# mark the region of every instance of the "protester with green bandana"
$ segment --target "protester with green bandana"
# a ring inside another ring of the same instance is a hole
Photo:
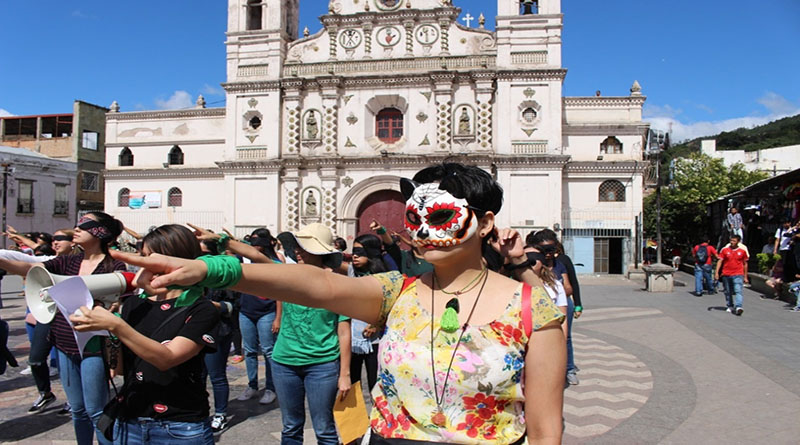
[[[173,443],[178,435],[182,443],[201,444],[214,444],[209,418],[209,403],[203,375],[202,351],[216,351],[216,329],[219,322],[219,312],[209,300],[201,297],[205,282],[198,285],[185,290],[168,290],[162,293],[128,298],[123,305],[121,318],[102,308],[81,308],[83,315],[70,317],[78,331],[108,330],[122,341],[122,362],[125,381],[122,391],[125,398],[114,432],[115,443],[143,443],[142,439],[149,436],[150,443]],[[143,255],[164,254],[190,259],[198,258],[201,253],[198,241],[189,229],[176,225],[164,225],[150,232],[143,240]],[[220,281],[237,282],[240,277],[240,271],[230,274],[216,274]]]

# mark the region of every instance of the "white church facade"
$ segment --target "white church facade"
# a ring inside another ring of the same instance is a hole
[[[499,0],[495,30],[459,24],[460,10],[448,0],[331,0],[321,31],[312,35],[298,30],[299,0],[228,0],[226,107],[206,109],[200,97],[196,109],[121,113],[115,103],[107,115],[106,209],[138,232],[159,224],[191,222],[215,230],[227,229],[241,236],[260,226],[275,232],[292,230],[311,222],[322,222],[348,240],[366,231],[373,217],[398,230],[402,225],[403,204],[398,181],[435,162],[454,161],[477,165],[492,173],[505,189],[505,201],[497,222],[525,233],[547,227],[557,230],[581,273],[624,273],[634,262],[636,218],[641,214],[644,170],[643,145],[649,124],[642,121],[643,94],[635,81],[628,96],[562,97],[562,88],[566,73],[561,62],[562,13],[559,0]]]

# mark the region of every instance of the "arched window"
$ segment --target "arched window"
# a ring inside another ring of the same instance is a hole
[[[537,113],[535,109],[531,107],[529,107],[524,110],[522,114],[523,120],[526,124],[533,124],[537,116]]]
[[[395,108],[383,108],[376,116],[376,136],[383,142],[389,144],[397,142],[403,135],[403,115],[401,111]]]
[[[168,206],[173,207],[182,207],[182,192],[179,188],[175,187],[168,190]]]
[[[600,148],[600,154],[623,154],[623,145],[616,137],[610,136],[601,143]]]
[[[248,0],[247,5],[247,17],[246,30],[258,30],[262,29],[262,15],[263,13],[262,0]]]
[[[519,0],[520,6],[520,14],[525,15],[538,14],[539,7],[538,3],[540,2],[537,0]]]
[[[176,145],[171,148],[168,157],[168,165],[183,165],[184,161],[184,155],[181,149]]]
[[[599,202],[625,202],[625,186],[620,181],[614,180],[609,180],[602,183],[599,187]]]
[[[131,151],[127,146],[120,152],[119,159],[119,166],[134,166],[134,157]]]
[[[118,195],[118,207],[128,207],[130,202],[130,190],[127,188],[123,188],[119,190]]]

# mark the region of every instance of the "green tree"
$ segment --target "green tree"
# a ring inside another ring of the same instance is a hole
[[[676,159],[673,181],[670,187],[662,187],[662,212],[661,219],[663,245],[668,248],[676,246],[685,248],[695,244],[700,237],[711,230],[706,205],[725,195],[738,191],[756,182],[767,178],[769,174],[762,172],[748,172],[740,162],[727,168],[721,159],[712,158],[695,152],[686,158]],[[652,193],[644,199],[644,220],[646,237],[656,238],[656,194]]]

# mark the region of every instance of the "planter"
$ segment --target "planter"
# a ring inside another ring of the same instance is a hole
[[[768,286],[766,282],[770,277],[766,275],[755,273],[749,273],[748,276],[752,290],[768,296],[774,295],[774,289]]]

